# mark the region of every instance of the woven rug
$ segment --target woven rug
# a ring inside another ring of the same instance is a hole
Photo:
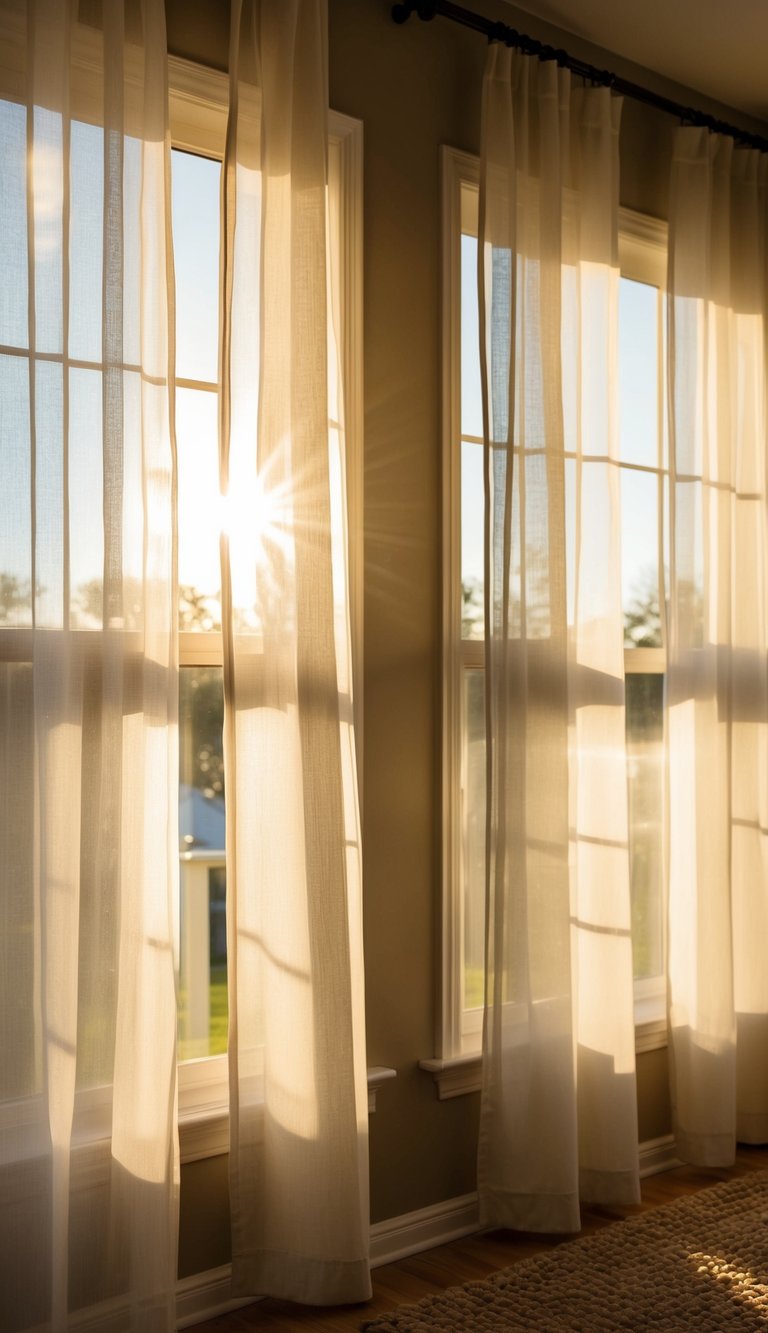
[[[363,1323],[360,1328],[378,1333],[461,1333],[465,1330],[504,1333],[509,1330],[534,1330],[538,1333],[608,1333],[614,1330],[655,1330],[659,1333],[719,1333],[728,1329],[768,1331],[768,1172],[754,1172],[609,1226],[588,1237],[561,1244],[556,1249],[514,1265],[484,1280],[457,1287]]]

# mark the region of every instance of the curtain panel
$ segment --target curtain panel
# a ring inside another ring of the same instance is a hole
[[[3,930],[0,936],[0,1322],[10,1330],[61,1330],[73,1324],[162,1333],[175,1325],[178,1198],[176,995],[178,935],[178,697],[174,313],[166,36],[163,0],[105,0],[90,28],[67,0],[2,0],[0,382],[0,470],[5,505],[0,540],[0,822]],[[363,1005],[360,845],[352,706],[340,342],[340,277],[325,238],[340,222],[328,195],[327,17],[324,0],[232,4],[231,101],[223,178],[221,402],[222,560],[227,808],[233,1269],[240,1290],[317,1303],[368,1297],[367,1086]]]
[[[3,925],[0,940],[1,1103],[0,1108],[0,1321],[5,1329],[63,1329],[87,1307],[114,1328],[165,1331],[173,1324],[177,1248],[176,1015],[174,951],[178,864],[173,277],[169,219],[169,143],[165,21],[162,0],[131,6],[105,2],[98,29],[76,23],[77,6],[57,0],[2,5],[4,56],[0,109],[4,262],[0,308],[0,470],[4,512],[0,546],[3,593],[0,633],[0,827]]]
[[[768,511],[766,507],[766,335],[768,212],[768,157],[693,127],[676,133],[670,191],[668,305],[670,460],[669,649],[667,715],[669,767],[669,1033],[673,1122],[681,1158],[711,1166],[732,1163],[736,1141],[768,1142],[768,975],[764,959],[768,921]]]
[[[318,1303],[364,1300],[369,1296],[367,1104],[362,961],[360,840],[355,767],[345,524],[343,407],[337,351],[339,278],[327,260],[327,15],[324,0],[288,0],[281,4],[234,0],[232,10],[230,113],[223,182],[223,309],[221,491],[242,516],[222,537],[230,1007],[230,1177],[234,1280],[238,1290]]]
[[[483,97],[478,270],[484,427],[486,546],[487,919],[483,1083],[479,1150],[479,1186],[483,1224],[559,1232],[579,1229],[579,1198],[604,1203],[635,1203],[639,1198],[624,721],[623,630],[620,587],[616,351],[618,284],[617,242],[619,101],[603,89],[573,90],[568,72],[492,44],[489,50]]]

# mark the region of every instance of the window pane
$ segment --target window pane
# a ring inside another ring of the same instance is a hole
[[[479,352],[477,276],[477,240],[475,236],[462,235],[461,242],[461,434],[482,438],[483,431]]]
[[[172,152],[172,197],[174,262],[176,278],[176,369],[178,377],[216,382],[218,360],[219,187],[221,164],[217,161],[176,150]]]
[[[0,491],[2,495],[3,519],[0,525],[0,625],[27,625],[32,621],[31,579],[32,575],[31,477],[29,435],[29,371],[27,358],[0,355],[0,400],[4,407],[0,415]]]
[[[482,639],[484,631],[483,583],[484,559],[483,555],[484,535],[483,447],[477,444],[462,442],[461,451],[461,528],[462,638],[467,639]]]
[[[26,348],[28,339],[28,307],[26,187],[27,135],[25,106],[0,99],[0,175],[3,185],[0,195],[0,270],[2,277],[0,284],[0,343]]]
[[[179,618],[180,629],[209,631],[220,628],[220,568],[218,508],[219,492],[217,426],[217,396],[211,392],[178,388],[176,402],[176,416],[178,455],[178,542],[180,595]]]
[[[69,519],[71,596],[70,619],[72,627],[89,629],[101,627],[104,559],[104,513],[102,431],[103,427],[103,379],[101,371],[71,367],[69,373]]]
[[[622,599],[624,612],[625,634],[624,639],[626,647],[654,647],[662,644],[659,598],[658,537],[659,505],[659,480],[655,474],[622,469],[621,476]]]
[[[223,710],[222,670],[218,667],[190,667],[181,669],[179,708],[180,769],[179,810],[180,834],[180,977],[178,1028],[180,1061],[219,1054],[227,1050],[227,988],[225,898],[225,812],[222,732]]]
[[[99,362],[102,358],[102,307],[104,208],[104,159],[103,132],[100,127],[73,121],[71,126],[70,177],[69,294],[69,350],[71,358]]]
[[[483,1005],[484,974],[485,890],[485,735],[484,672],[480,670],[466,670],[463,675],[462,786],[462,882],[463,904],[463,1009],[473,1009]]]
[[[620,410],[620,451],[622,461],[653,467],[658,466],[658,289],[621,277],[620,282],[619,311],[619,388]]]
[[[634,975],[637,981],[663,973],[662,876],[663,763],[663,699],[664,677],[660,674],[629,674],[626,678],[626,721],[631,889]]]

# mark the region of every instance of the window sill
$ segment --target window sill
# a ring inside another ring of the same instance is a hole
[[[666,1018],[656,1018],[646,1021],[638,1021],[635,1028],[636,1036],[636,1053],[641,1054],[660,1049],[666,1048],[668,1043]]]
[[[419,1061],[419,1068],[432,1075],[438,1100],[445,1100],[481,1091],[482,1082],[482,1056],[477,1052],[444,1059],[436,1058]],[[667,1026],[665,1018],[654,1018],[647,1021],[638,1021],[636,1025],[636,1055],[667,1047]]]
[[[225,1090],[218,1101],[179,1111],[179,1133],[180,1159],[182,1164],[228,1153],[229,1149],[229,1117]],[[396,1069],[376,1066],[368,1069],[367,1074],[369,1115],[375,1112],[378,1091],[384,1083],[396,1077]]]
[[[419,1062],[419,1068],[431,1074],[435,1082],[437,1096],[440,1101],[480,1091],[482,1080],[482,1057],[480,1053],[472,1053],[445,1059],[427,1059]]]

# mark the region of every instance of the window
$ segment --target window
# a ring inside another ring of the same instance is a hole
[[[172,57],[169,61],[176,314],[176,417],[178,450],[180,831],[179,1030],[181,1147],[183,1161],[227,1149],[227,1024],[222,654],[219,597],[219,504],[217,418],[219,271],[219,190],[228,101],[228,77]],[[92,87],[86,35],[71,138],[71,188],[77,221],[69,237],[72,318],[66,358],[38,332],[36,386],[60,406],[63,376],[68,373],[70,439],[71,521],[88,534],[90,514],[102,508],[102,477],[87,446],[101,430],[101,205],[88,209],[88,199],[98,194],[103,147],[97,83]],[[351,614],[354,661],[362,661],[361,564],[362,268],[361,125],[335,113],[330,116],[328,213],[331,261],[339,271],[341,354],[344,372]],[[30,790],[34,749],[30,734],[32,582],[29,506],[30,474],[8,463],[19,452],[3,448],[4,433],[18,428],[0,412],[0,466],[8,520],[0,532],[0,685],[7,695],[6,719],[13,719],[12,733],[2,736],[9,753],[16,753],[20,792]],[[61,549],[34,570],[39,623],[72,630],[82,641],[102,627],[101,549],[95,523],[93,542],[81,541],[65,581]],[[31,900],[32,836],[7,838],[18,851],[4,890],[5,929],[1,957],[12,1001],[5,1018],[30,1036],[15,1047],[32,1052],[34,1015],[20,979],[30,976],[36,926]],[[26,292],[26,255],[15,237],[27,235],[25,172],[5,176],[1,207],[5,293]],[[27,300],[0,298],[0,399],[21,400],[30,374],[26,324],[16,316]],[[24,1101],[39,1091],[42,1073],[31,1056],[4,1067],[0,1102],[16,1101],[21,1124],[25,1120]],[[110,1074],[108,1061],[99,1061],[99,1034],[88,1033],[92,1060],[78,1069],[78,1097],[98,1108]],[[24,163],[26,107],[0,98],[2,140],[13,144],[12,162]],[[63,480],[40,447],[41,498],[54,505]],[[11,829],[22,829],[23,803],[9,794],[0,816]],[[84,977],[96,1023],[107,977]],[[45,235],[36,235],[41,307],[45,297]],[[139,141],[125,141],[126,175],[130,176]]]
[[[218,381],[219,187],[227,108],[227,77],[171,59],[173,235],[176,284],[176,417],[178,460],[180,852],[179,1058],[182,1160],[227,1150],[227,1035],[225,794],[222,743],[223,693],[220,594],[219,530],[226,517],[220,510],[218,472]],[[354,661],[362,661],[361,425],[362,395],[360,344],[362,329],[361,276],[361,126],[332,112],[329,136],[329,243],[341,277],[341,354],[344,368],[351,607]],[[356,687],[356,729],[360,745],[360,690]]]
[[[478,165],[475,159],[444,149],[444,401],[445,458],[443,490],[444,647],[443,746],[443,999],[440,1061],[426,1062],[428,1068],[477,1055],[480,1050],[484,984],[485,748],[483,562],[483,434],[478,339],[477,278]],[[664,928],[662,902],[664,777],[662,710],[665,652],[663,537],[667,502],[667,465],[663,399],[665,226],[623,209],[620,214],[619,383],[623,605],[625,629],[626,720],[635,1005],[638,1049],[648,1049],[662,1040],[664,1008]]]

